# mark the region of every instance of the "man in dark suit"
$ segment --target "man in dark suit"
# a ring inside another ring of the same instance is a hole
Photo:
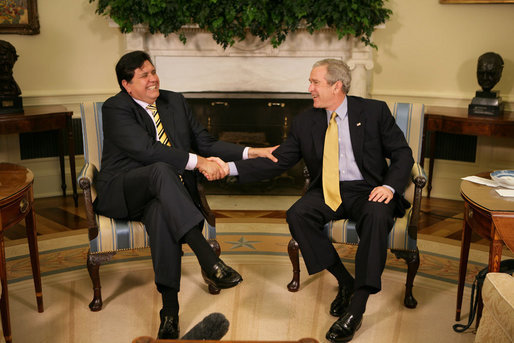
[[[197,257],[207,283],[220,289],[234,287],[242,281],[242,277],[216,256],[201,232],[204,217],[200,209],[200,200],[197,191],[194,170],[197,169],[209,179],[225,177],[225,171],[215,162],[216,158],[207,159],[201,156],[217,156],[230,161],[261,156],[266,156],[276,160],[271,154],[272,148],[246,148],[233,144],[218,141],[195,119],[183,95],[159,89],[159,78],[148,54],[142,51],[135,51],[122,56],[116,66],[116,73],[121,92],[105,101],[102,108],[104,141],[100,173],[96,181],[98,193],[94,206],[97,212],[108,217],[140,220],[144,223],[150,238],[151,252],[157,288],[162,295],[163,307],[160,313],[161,322],[157,338],[174,339],[179,338],[178,317],[178,292],[180,288],[181,244],[187,242]]]
[[[385,265],[387,250],[387,236],[392,228],[394,216],[403,216],[409,204],[402,195],[407,184],[413,163],[412,152],[385,103],[380,101],[348,96],[351,78],[350,72],[345,63],[339,60],[327,59],[314,64],[309,81],[314,108],[306,111],[294,119],[288,138],[273,153],[278,159],[278,163],[261,158],[221,165],[233,175],[239,175],[240,182],[250,182],[275,176],[293,166],[302,158],[312,178],[308,191],[287,211],[287,220],[292,236],[298,243],[309,273],[313,274],[326,269],[335,276],[339,284],[339,291],[330,308],[330,314],[339,317],[327,333],[327,339],[333,342],[346,342],[351,340],[361,324],[368,296],[381,290],[381,275]],[[355,221],[360,240],[355,260],[355,279],[344,267],[333,245],[322,231],[324,223],[342,218],[349,218]],[[385,158],[390,160],[389,166]]]

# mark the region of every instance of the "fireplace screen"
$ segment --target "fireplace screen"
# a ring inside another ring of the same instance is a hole
[[[226,97],[206,98],[187,98],[194,113],[203,125],[216,137],[221,140],[251,147],[262,147],[278,145],[286,139],[292,119],[298,114],[312,106],[312,100],[303,94],[295,98],[268,97],[262,98],[239,98]],[[237,194],[260,195],[298,195],[302,193],[304,183],[303,168],[303,160],[297,165],[281,175],[271,179],[249,184],[240,184],[235,177],[228,177],[223,180],[206,183],[205,187],[207,194]]]

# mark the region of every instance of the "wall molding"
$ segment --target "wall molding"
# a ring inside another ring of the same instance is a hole
[[[111,89],[113,90],[90,91],[74,91],[53,93],[48,91],[26,92],[22,93],[23,105],[26,106],[49,105],[65,105],[63,106],[79,104],[82,102],[95,101],[104,101],[109,97],[114,95],[119,92],[119,89]]]
[[[391,91],[373,90],[369,93],[371,97],[377,99],[396,99],[396,101],[414,102],[421,103],[428,105],[458,107],[462,107],[467,108],[475,94],[461,93],[447,93],[425,92],[406,90],[405,91],[399,90]],[[514,110],[514,100],[508,96],[501,98],[505,104],[505,110]]]

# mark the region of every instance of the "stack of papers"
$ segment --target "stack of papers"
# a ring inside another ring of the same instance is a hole
[[[468,176],[461,179],[464,180],[480,184],[485,185],[491,187],[497,187],[498,185],[498,183],[490,179],[488,179],[476,176]]]
[[[499,185],[498,183],[492,180],[476,176],[468,176],[461,179],[464,180],[484,185],[491,187],[498,187]],[[514,189],[497,189],[495,190],[500,196],[505,197],[514,197]]]
[[[495,190],[500,196],[505,197],[514,197],[514,189],[497,189]]]

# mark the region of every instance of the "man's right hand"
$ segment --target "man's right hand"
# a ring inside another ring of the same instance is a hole
[[[230,169],[228,163],[217,157],[208,157],[210,158],[206,158],[210,161],[212,161],[218,164],[223,171],[225,175],[224,177],[230,174]]]
[[[223,178],[227,176],[229,172],[227,164],[223,161],[217,157],[212,157],[206,158],[198,156],[197,164],[196,168],[210,181],[218,180]],[[226,168],[222,167],[226,164]]]

